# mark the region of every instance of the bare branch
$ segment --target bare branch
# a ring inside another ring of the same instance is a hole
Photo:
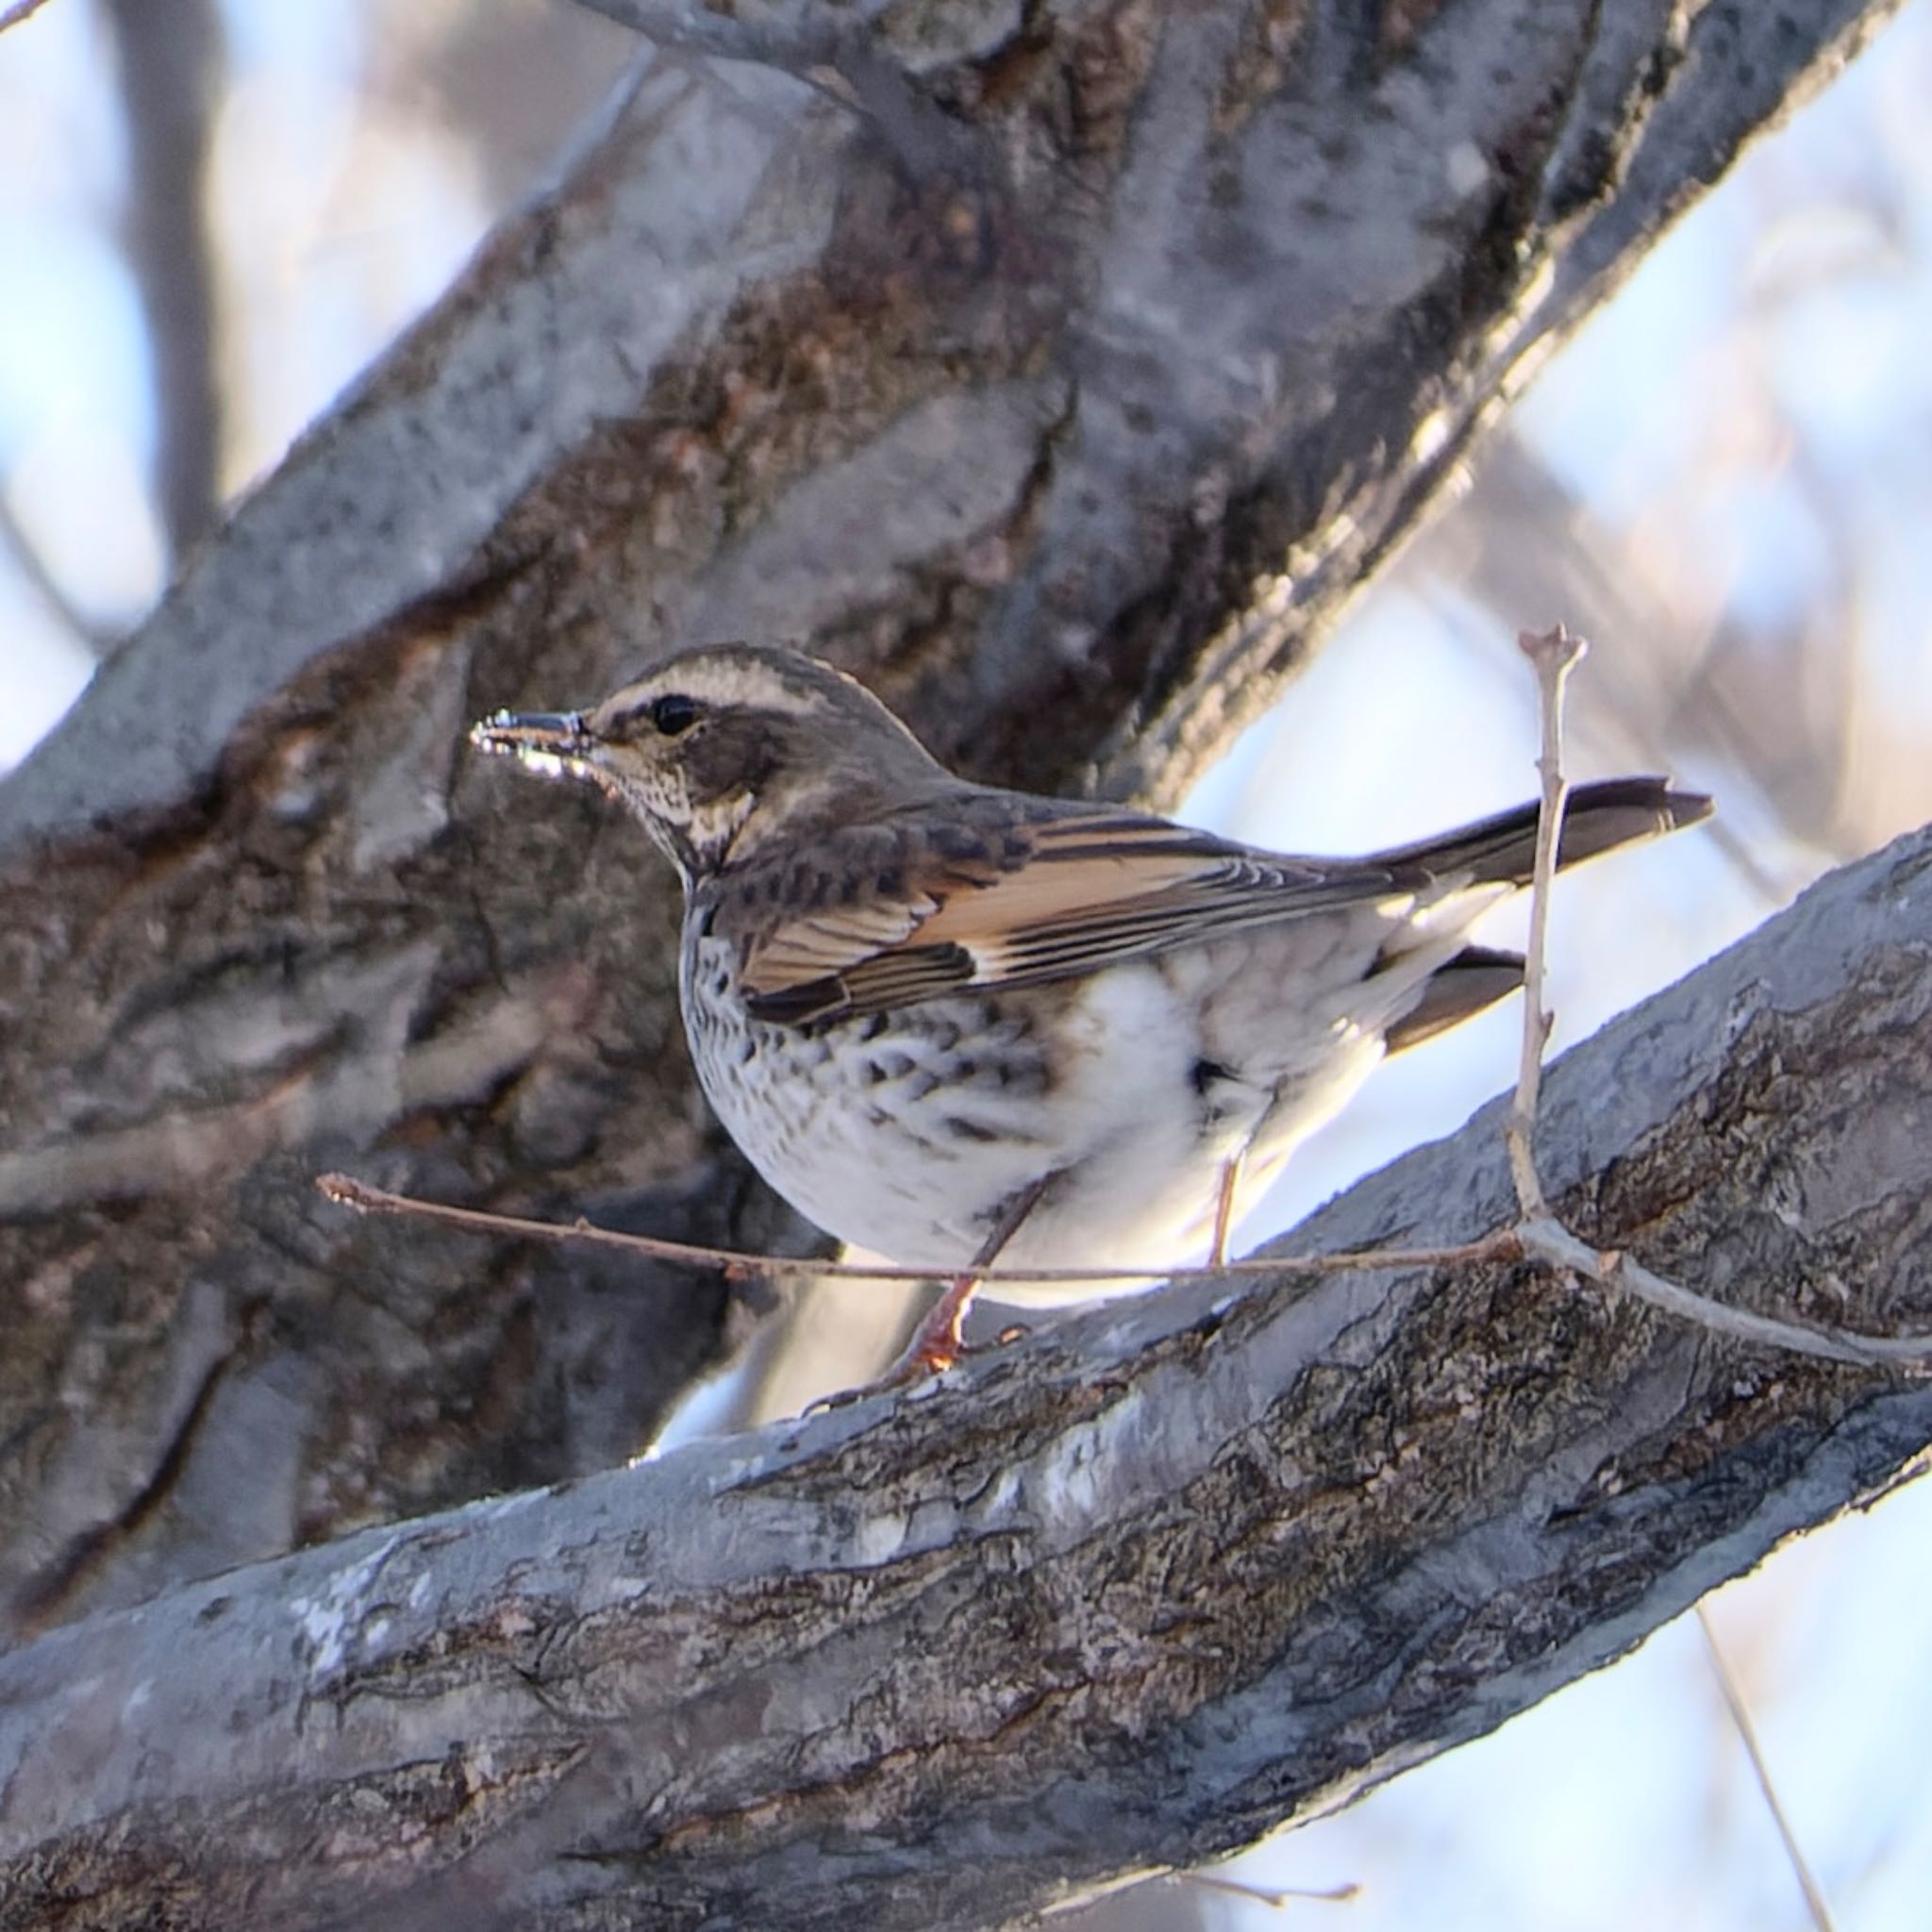
[[[1812,1329],[1713,1300],[1642,1266],[1624,1252],[1600,1250],[1572,1235],[1555,1217],[1545,1216],[1521,1223],[1513,1232],[1526,1255],[1720,1335],[1824,1360],[1890,1367],[1903,1372],[1922,1372],[1932,1364],[1932,1339],[1923,1335],[1889,1337],[1861,1335],[1838,1327]]]
[[[1518,1081],[1503,1125],[1520,1216],[1514,1231],[1524,1254],[1721,1334],[1827,1360],[1885,1364],[1914,1372],[1932,1366],[1932,1338],[1912,1336],[1874,1338],[1834,1327],[1821,1332],[1724,1304],[1659,1275],[1620,1252],[1603,1252],[1579,1240],[1550,1211],[1533,1152],[1542,1058],[1552,1025],[1542,994],[1550,901],[1568,786],[1563,765],[1563,699],[1567,677],[1589,647],[1559,625],[1545,634],[1521,633],[1519,644],[1536,675],[1539,700],[1541,802],[1524,971],[1524,1009]]]
[[[1587,643],[1559,625],[1546,634],[1520,633],[1518,641],[1536,676],[1539,700],[1541,797],[1525,954],[1522,1045],[1514,1103],[1506,1133],[1520,1207],[1525,1220],[1546,1217],[1547,1206],[1534,1162],[1533,1145],[1541,1064],[1554,1021],[1542,999],[1549,912],[1568,789],[1562,759],[1563,701],[1569,674],[1587,653]]]
[[[1708,1606],[1700,1602],[1696,1617],[1706,1643],[1711,1668],[1800,1889],[1815,1932],[1835,1932],[1828,1903],[1807,1862],[1787,1816],[1758,1739],[1750,1706],[1715,1631]]]
[[[315,1184],[325,1199],[365,1214],[409,1218],[461,1230],[503,1237],[600,1245],[653,1258],[725,1271],[736,1275],[803,1279],[826,1278],[917,1284],[949,1278],[945,1268],[762,1255],[598,1227],[583,1219],[565,1224],[418,1199],[368,1186],[345,1174],[320,1175]],[[1148,1282],[1279,1277],[1285,1266],[1309,1276],[1516,1258],[1521,1250],[1512,1234],[1505,1233],[1448,1248],[1377,1250],[1305,1257],[1287,1265],[1280,1258],[1257,1257],[1190,1267],[1123,1265],[1004,1268],[991,1263],[974,1274],[984,1283],[1074,1286],[1139,1277]]]
[[[1502,1129],[1521,1216],[1515,1231],[1524,1253],[1613,1291],[1620,1291],[1708,1330],[1832,1362],[1870,1362],[1918,1371],[1932,1366],[1932,1337],[1856,1335],[1847,1329],[1814,1331],[1720,1302],[1667,1279],[1624,1254],[1607,1254],[1575,1238],[1549,1208],[1535,1165],[1536,1103],[1552,1015],[1543,1010],[1543,957],[1549,935],[1549,906],[1570,782],[1563,772],[1563,687],[1588,645],[1559,625],[1549,633],[1524,632],[1518,641],[1535,674],[1541,748],[1535,766],[1541,776],[1541,808],[1536,824],[1536,873],[1530,892],[1530,931],[1523,973],[1523,1050],[1515,1094]]]
[[[1076,1267],[1005,1269],[991,1264],[974,1276],[984,1283],[1080,1286],[1140,1276],[1150,1284],[1302,1277],[1480,1265],[1528,1257],[1634,1298],[1711,1332],[1823,1360],[1917,1370],[1932,1367],[1932,1335],[1868,1336],[1840,1328],[1816,1329],[1726,1305],[1666,1280],[1621,1254],[1602,1254],[1572,1235],[1544,1211],[1536,1217],[1452,1246],[1373,1248],[1299,1257],[1261,1256],[1186,1267],[1144,1267],[1128,1260]],[[947,1278],[943,1268],[771,1256],[600,1227],[583,1219],[562,1224],[423,1200],[371,1187],[345,1174],[320,1175],[315,1185],[326,1199],[361,1213],[414,1219],[463,1231],[559,1243],[584,1243],[723,1273],[730,1279],[841,1279],[915,1284]],[[1515,1168],[1514,1104],[1505,1129]]]

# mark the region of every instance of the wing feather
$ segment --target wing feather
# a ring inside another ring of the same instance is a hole
[[[1408,897],[1397,872],[1386,866],[1282,858],[1228,843],[1208,834],[1131,814],[1093,814],[1035,823],[1004,839],[997,860],[936,854],[906,890],[809,912],[776,924],[748,943],[742,976],[752,1013],[767,1020],[794,1023],[873,1012],[974,987],[1035,984],[1096,970],[1216,935],[1344,906]]]
[[[887,952],[919,929],[922,922],[939,909],[939,902],[923,893],[913,900],[876,898],[870,903],[820,909],[787,920],[760,938],[753,948],[745,974],[745,984],[753,992],[775,992],[844,969],[860,959]]]
[[[1456,831],[1356,861],[1293,858],[1247,848],[1149,816],[959,788],[936,818],[927,800],[912,814],[849,828],[809,877],[768,875],[756,908],[735,922],[748,1004],[755,1016],[790,1023],[873,1012],[966,989],[1046,982],[1151,956],[1214,936],[1358,905],[1391,912],[1523,884],[1535,845],[1536,808],[1530,805]],[[1580,786],[1571,798],[1558,861],[1564,865],[1705,817],[1710,801],[1651,778]],[[801,883],[818,903],[775,922],[767,911],[776,898],[797,899]]]

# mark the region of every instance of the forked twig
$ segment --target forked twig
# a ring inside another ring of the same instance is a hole
[[[1851,1364],[1923,1370],[1932,1365],[1932,1336],[1870,1337],[1837,1328],[1818,1329],[1767,1316],[1699,1294],[1639,1264],[1620,1251],[1596,1249],[1576,1237],[1551,1213],[1534,1158],[1533,1140],[1540,1092],[1541,1059],[1552,1024],[1542,997],[1549,906],[1568,787],[1562,765],[1562,707],[1567,675],[1587,651],[1587,643],[1559,625],[1545,633],[1522,632],[1517,640],[1536,676],[1539,698],[1541,803],[1524,967],[1525,1006],[1518,1082],[1504,1129],[1522,1219],[1515,1231],[1525,1254],[1546,1264],[1624,1292],[1707,1330],[1817,1358]]]
[[[1846,1364],[1923,1372],[1932,1367],[1932,1337],[1913,1334],[1895,1337],[1873,1337],[1840,1328],[1819,1329],[1772,1317],[1700,1294],[1643,1266],[1622,1250],[1596,1250],[1547,1214],[1520,1224],[1513,1232],[1525,1255],[1554,1269],[1573,1273],[1610,1290],[1624,1293],[1712,1333],[1815,1358]]]
[[[1524,974],[1525,1002],[1520,1079],[1504,1129],[1523,1218],[1520,1233],[1526,1248],[1550,1263],[1649,1299],[1706,1326],[1739,1333],[1738,1317],[1748,1312],[1708,1301],[1616,1255],[1603,1255],[1574,1236],[1552,1215],[1534,1162],[1532,1143],[1540,1088],[1541,1063],[1552,1023],[1541,998],[1549,895],[1555,873],[1568,784],[1562,769],[1562,703],[1567,676],[1588,647],[1559,625],[1546,633],[1520,633],[1519,644],[1536,675],[1539,699],[1541,792]],[[1757,1740],[1747,1701],[1727,1662],[1704,1604],[1696,1608],[1713,1670],[1817,1932],[1834,1932],[1831,1916],[1786,1815]]]

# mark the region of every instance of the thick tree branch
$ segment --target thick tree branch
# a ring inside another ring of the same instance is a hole
[[[863,672],[944,755],[977,775],[1169,800],[1279,686],[1527,369],[1780,103],[1826,72],[1885,0],[1701,7],[1477,0],[1441,9],[1093,0],[993,15],[962,4],[850,14],[832,77],[654,51],[552,193],[503,224],[450,291],[241,506],[50,741],[1,788],[0,1304],[0,1598],[52,1615],[133,1598],[173,1576],[617,1459],[743,1331],[747,1310],[723,1281],[670,1277],[647,1318],[626,1268],[354,1224],[312,1197],[319,1169],[484,1206],[575,1213],[747,1248],[808,1241],[716,1145],[676,1044],[670,887],[591,804],[475,781],[458,748],[464,723],[502,702],[574,702],[671,643],[736,633],[805,638]],[[225,1365],[184,1453],[179,1421],[217,1358]]]
[[[17,1924],[417,1924],[461,1905],[469,1924],[964,1926],[996,1923],[1124,1872],[1200,1859],[1335,1804],[1596,1667],[1787,1537],[1898,1482],[1932,1445],[1932,1382],[1744,1351],[1632,1306],[1520,1270],[1458,1271],[1222,1292],[1206,1284],[1066,1323],[912,1398],[897,1395],[564,1487],[379,1530],[65,1628],[0,1660],[0,1875]],[[1932,828],[1824,881],[1789,914],[1552,1067],[1539,1151],[1554,1205],[1590,1235],[1752,1303],[1904,1326],[1932,1304]],[[1292,1245],[1464,1241],[1512,1211],[1499,1101],[1454,1140],[1417,1151],[1317,1216]]]

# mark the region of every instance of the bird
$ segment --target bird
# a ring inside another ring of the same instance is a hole
[[[1336,1114],[1378,1064],[1494,1004],[1523,983],[1522,957],[1469,942],[1470,924],[1531,880],[1538,820],[1535,804],[1356,859],[1277,855],[1120,805],[1028,794],[956,776],[858,680],[789,644],[734,641],[686,647],[580,711],[493,713],[472,727],[472,743],[542,776],[591,784],[637,819],[683,883],[680,1006],[695,1072],[711,1108],[752,1165],[798,1212],[841,1241],[949,1282],[900,1363],[907,1378],[951,1368],[980,1272],[999,1263],[988,1298],[1047,1307],[1148,1285],[1147,1274],[1076,1287],[1012,1281],[1030,1266],[1161,1269],[1224,1256],[1228,1230],[1309,1134]],[[1571,794],[1557,861],[1567,865],[1702,820],[1711,801],[1656,776],[1579,785]]]

